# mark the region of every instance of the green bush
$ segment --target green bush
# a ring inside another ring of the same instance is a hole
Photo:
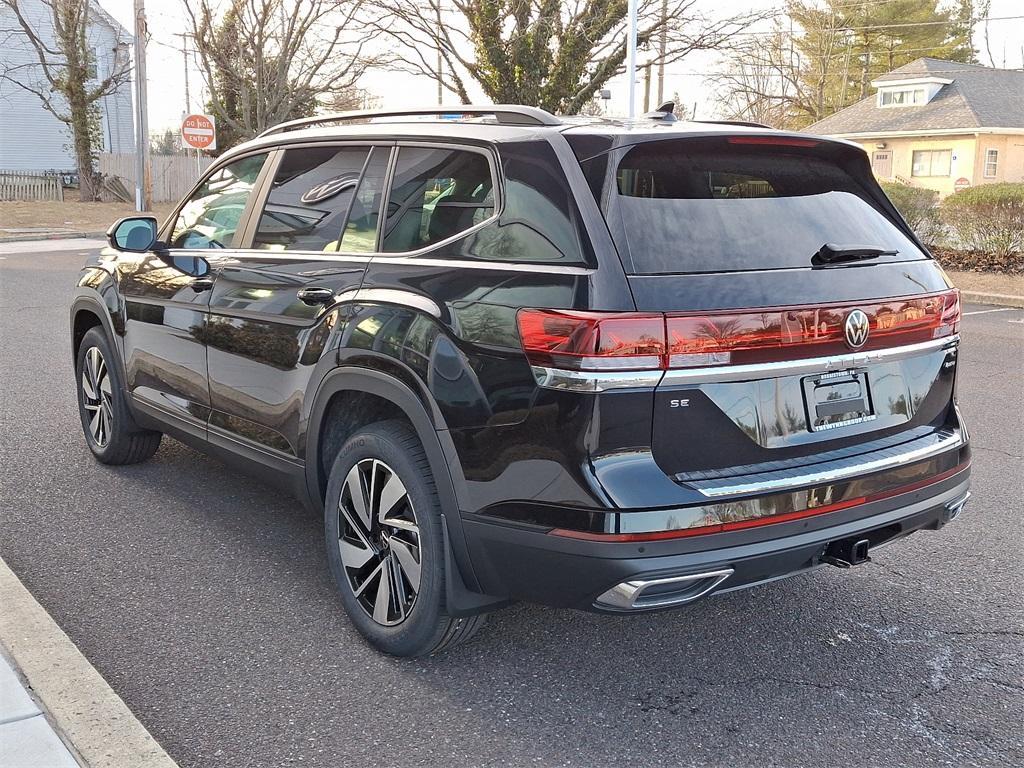
[[[893,204],[921,240],[930,245],[942,240],[943,228],[939,213],[938,200],[938,191],[901,184],[882,182],[881,186]]]
[[[1024,251],[1024,183],[1000,183],[975,186],[956,192],[945,199],[941,206],[942,218],[951,231],[955,245],[960,248],[984,252],[1003,257]]]

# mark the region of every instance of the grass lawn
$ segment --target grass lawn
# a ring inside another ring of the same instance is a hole
[[[117,219],[134,213],[134,205],[122,203],[84,203],[76,201],[53,202],[29,201],[1,201],[0,206],[0,236],[16,234],[8,230],[21,230],[30,229],[90,232],[105,230]],[[171,213],[174,203],[156,203],[153,213],[161,222]]]

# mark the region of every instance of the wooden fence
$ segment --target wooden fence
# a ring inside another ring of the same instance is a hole
[[[151,172],[152,198],[154,202],[176,202],[186,195],[198,179],[200,174],[211,165],[213,159],[204,157],[197,163],[195,156],[177,155],[151,155]],[[135,186],[135,156],[131,154],[118,154],[104,153],[99,156],[98,168],[103,175],[117,177],[126,190],[133,191]]]
[[[9,201],[60,201],[64,200],[62,180],[60,174],[39,173],[15,171],[0,171],[0,200]]]

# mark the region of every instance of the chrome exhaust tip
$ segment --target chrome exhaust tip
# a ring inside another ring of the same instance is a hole
[[[619,611],[635,611],[671,607],[689,603],[709,594],[734,573],[734,569],[729,567],[706,572],[653,579],[633,579],[619,583],[602,594],[596,599],[595,606]]]
[[[972,494],[968,491],[961,497],[946,504],[947,516],[947,522],[955,520],[963,510],[966,504],[969,500]]]

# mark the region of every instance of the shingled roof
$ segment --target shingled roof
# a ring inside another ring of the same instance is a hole
[[[897,82],[901,80],[932,77],[953,81],[941,88],[931,101],[924,105],[892,108],[877,107],[877,98],[874,94],[808,127],[807,132],[829,135],[849,135],[932,130],[1003,128],[1024,128],[1024,71],[1000,69],[928,58],[921,58],[878,78],[873,82]]]

